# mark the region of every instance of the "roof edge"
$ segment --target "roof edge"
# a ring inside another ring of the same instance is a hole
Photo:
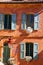
[[[43,1],[37,2],[30,2],[18,1],[14,1],[10,2],[0,2],[0,4],[43,4]]]

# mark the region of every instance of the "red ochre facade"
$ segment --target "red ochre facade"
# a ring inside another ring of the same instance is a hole
[[[10,45],[14,47],[14,52],[13,52],[11,47],[10,49],[10,57],[11,57],[15,58],[16,62],[17,65],[43,65],[43,3],[39,4],[35,4],[37,3],[33,4],[0,4],[0,13],[5,14],[9,14],[13,15],[11,14],[16,13],[17,14],[16,25],[16,30],[15,31],[13,30],[0,30],[0,58],[3,58],[3,50],[2,52],[3,48],[4,43],[8,42],[9,47]],[[29,42],[35,43],[33,42],[38,42],[38,59],[37,60],[33,60],[30,62],[26,62],[24,58],[23,60],[21,59],[20,58],[20,42],[26,42],[24,43]],[[22,13],[31,14],[29,13],[36,14],[34,13],[39,13],[39,18],[40,16],[39,21],[39,30],[35,31],[34,31],[31,33],[27,34],[25,30],[23,30],[25,31],[21,30],[21,19],[22,21],[21,17]],[[16,54],[14,53],[17,47],[18,47],[18,52]]]

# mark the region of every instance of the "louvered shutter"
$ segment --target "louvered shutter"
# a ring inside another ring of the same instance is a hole
[[[20,59],[24,59],[25,55],[25,43],[21,42],[20,45]]]
[[[4,15],[2,14],[0,14],[0,30],[4,29],[4,19],[3,21]]]
[[[39,14],[35,14],[34,17],[34,30],[38,30],[39,28]]]
[[[33,45],[33,59],[37,60],[38,58],[38,43],[36,41]]]
[[[13,14],[12,17],[12,21],[11,28],[12,30],[16,30],[16,14]]]
[[[24,30],[26,29],[26,14],[22,14],[22,18],[21,29]]]

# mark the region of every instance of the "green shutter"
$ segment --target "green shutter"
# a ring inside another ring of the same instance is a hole
[[[26,29],[26,14],[22,14],[22,18],[21,29],[24,30]]]
[[[12,17],[12,21],[11,28],[12,30],[16,30],[16,14],[13,14]]]
[[[35,14],[34,17],[34,30],[38,30],[39,28],[39,14]]]
[[[1,31],[4,27],[3,23],[4,23],[3,17],[5,16],[2,14],[0,14],[0,29]]]
[[[20,59],[24,59],[24,44],[25,43],[21,42],[20,47]]]
[[[8,46],[4,46],[3,58],[3,62],[6,62],[7,64],[9,57],[10,59],[10,48]]]
[[[33,46],[33,59],[37,60],[38,58],[38,43],[36,41]]]

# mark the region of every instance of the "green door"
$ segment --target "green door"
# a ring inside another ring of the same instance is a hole
[[[10,48],[8,46],[4,46],[3,58],[3,62],[6,62],[7,64],[9,57],[10,59]]]

